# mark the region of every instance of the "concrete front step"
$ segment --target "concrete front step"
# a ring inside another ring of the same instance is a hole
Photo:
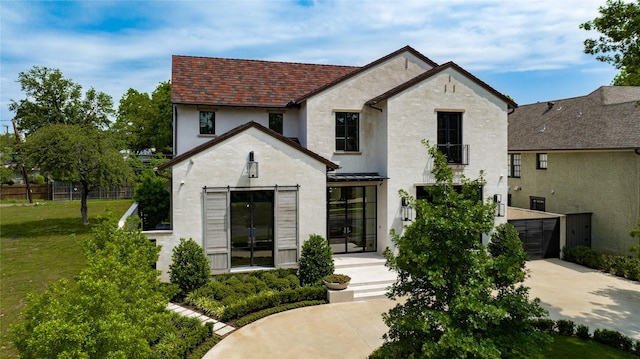
[[[333,298],[337,301],[363,300],[386,298],[387,288],[395,282],[397,277],[396,273],[390,270],[385,266],[386,260],[380,254],[374,253],[358,253],[356,254],[346,254],[334,256],[335,273],[341,273],[351,276],[351,281],[349,286],[343,294],[335,293],[330,293],[329,297]]]
[[[358,267],[369,266],[384,266],[387,260],[378,253],[358,253],[356,254],[341,254],[333,256],[335,268],[338,269]]]

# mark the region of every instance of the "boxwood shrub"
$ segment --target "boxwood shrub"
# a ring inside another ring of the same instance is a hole
[[[575,247],[563,247],[564,260],[607,272],[618,276],[637,281],[640,280],[640,258],[616,255],[609,255],[600,253],[586,246],[579,246]]]
[[[596,329],[593,334],[593,340],[611,347],[630,353],[632,352],[634,345],[633,340],[629,337],[624,335],[619,332],[611,330],[605,329]]]
[[[326,300],[326,292],[323,287],[315,286],[308,286],[302,287],[295,274],[295,269],[280,269],[276,270],[241,273],[225,274],[217,276],[206,285],[193,291],[186,297],[185,301],[218,320],[225,321],[233,320],[254,312],[288,303],[313,300]]]

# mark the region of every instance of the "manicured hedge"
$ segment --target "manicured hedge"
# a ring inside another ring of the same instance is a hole
[[[208,323],[204,326],[197,318],[184,317],[176,313],[172,313],[171,321],[176,330],[164,334],[157,343],[153,346],[154,352],[152,358],[172,358],[179,359],[184,358],[205,341],[213,335],[213,323]]]
[[[568,336],[576,336],[581,339],[586,340],[592,339],[594,341],[628,353],[640,356],[640,341],[635,341],[631,338],[617,331],[605,329],[596,329],[593,333],[593,337],[589,333],[589,328],[581,324],[576,326],[573,321],[563,319],[555,321],[547,318],[538,318],[534,320],[534,324],[539,330],[547,332],[551,334],[558,334]]]
[[[304,307],[308,306],[312,306],[324,304],[328,302],[325,300],[313,300],[311,301],[302,301],[300,302],[287,304],[276,307],[265,309],[245,316],[239,319],[235,322],[237,326],[243,326],[268,316],[278,313],[290,310]]]
[[[600,253],[586,246],[578,246],[576,247],[563,247],[563,260],[586,266],[587,267],[604,271],[622,277],[632,280],[640,281],[640,258],[636,258],[625,256],[619,256]]]
[[[198,289],[189,294],[186,298],[187,303],[196,307],[211,316],[221,321],[229,321],[266,308],[276,307],[283,304],[314,300],[325,300],[327,291],[322,287],[316,286],[301,286],[294,270],[283,269],[276,270],[218,275],[205,286]]]

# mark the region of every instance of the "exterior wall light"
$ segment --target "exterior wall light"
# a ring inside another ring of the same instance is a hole
[[[249,154],[249,160],[247,164],[247,176],[250,178],[258,178],[258,164],[259,163],[254,160],[254,153],[252,150]]]
[[[402,221],[411,221],[413,218],[412,208],[410,207],[409,203],[406,199],[402,198],[401,207],[401,208],[400,212]]]
[[[500,194],[494,194],[493,200],[497,205],[497,217],[505,217],[506,207],[504,203],[502,203],[502,195]]]

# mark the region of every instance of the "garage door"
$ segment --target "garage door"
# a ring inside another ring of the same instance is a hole
[[[509,220],[508,222],[514,226],[518,231],[525,250],[531,259],[558,258],[560,250],[559,245],[559,241],[560,227],[558,218],[546,218],[542,219],[531,219]]]

